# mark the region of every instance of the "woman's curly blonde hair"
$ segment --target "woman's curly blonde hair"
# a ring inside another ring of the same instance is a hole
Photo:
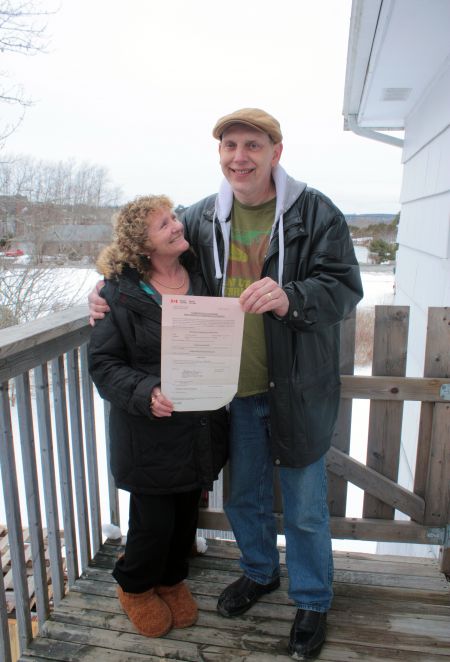
[[[139,197],[125,205],[119,212],[114,220],[114,241],[100,253],[96,265],[99,272],[106,278],[111,278],[121,273],[125,263],[135,268],[142,277],[149,271],[151,264],[147,258],[148,248],[144,248],[148,240],[148,227],[147,218],[149,214],[164,209],[173,209],[173,203],[170,198],[164,195],[151,195]]]

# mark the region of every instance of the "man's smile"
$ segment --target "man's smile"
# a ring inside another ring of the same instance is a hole
[[[230,168],[233,172],[239,175],[243,175],[248,174],[254,171],[256,169],[254,168],[240,169],[234,168]]]

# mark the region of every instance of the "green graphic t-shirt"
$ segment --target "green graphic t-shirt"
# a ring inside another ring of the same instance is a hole
[[[274,219],[276,203],[275,198],[259,206],[249,206],[241,204],[235,198],[233,204],[231,224],[230,253],[225,290],[225,296],[238,297],[253,282],[260,279],[262,267],[267,250],[270,234]],[[238,388],[238,395],[242,397],[257,394],[267,391],[268,386],[266,350],[264,337],[263,316],[255,314],[245,314],[241,363]]]

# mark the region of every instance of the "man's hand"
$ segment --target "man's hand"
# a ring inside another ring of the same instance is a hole
[[[96,284],[93,290],[89,293],[88,297],[89,307],[89,322],[91,326],[95,326],[95,320],[102,319],[105,315],[110,309],[104,298],[99,295],[100,290],[102,289],[105,284],[103,280],[99,280]]]
[[[273,279],[266,277],[253,283],[241,293],[239,300],[242,308],[244,312],[260,314],[271,311],[279,317],[283,317],[287,314],[289,307],[289,300],[286,294]]]

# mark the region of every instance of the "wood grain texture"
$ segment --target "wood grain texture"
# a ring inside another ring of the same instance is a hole
[[[145,638],[136,632],[119,605],[110,568],[123,547],[106,543],[95,558],[94,563],[75,584],[46,625],[44,635],[35,639],[21,657],[21,662],[64,661],[150,662],[162,659],[192,662],[282,662],[289,660],[286,647],[296,609],[287,595],[288,581],[282,548],[281,587],[263,598],[241,617],[230,619],[221,618],[216,609],[217,597],[224,588],[241,574],[236,545],[225,541],[208,541],[209,547],[206,555],[192,559],[188,583],[199,606],[200,613],[198,623],[191,628],[172,630],[162,639]],[[326,662],[352,662],[358,660],[382,662],[442,662],[450,656],[450,586],[438,571],[437,562],[429,559],[393,557],[335,552],[334,600],[328,615],[328,637],[319,659]]]

